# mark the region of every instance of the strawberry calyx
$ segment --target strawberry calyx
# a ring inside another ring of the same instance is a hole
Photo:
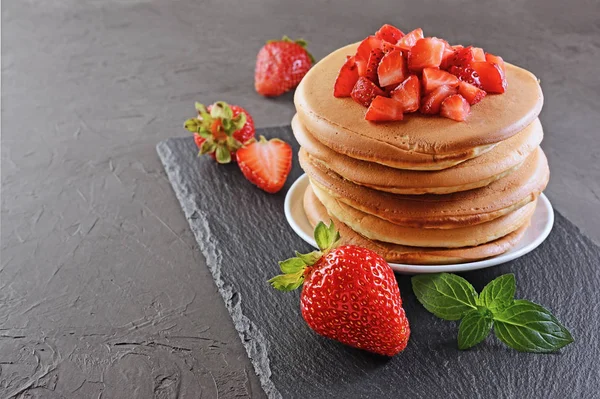
[[[243,128],[246,122],[246,115],[242,112],[235,116],[231,108],[226,102],[218,101],[211,106],[209,111],[207,107],[200,103],[196,102],[195,107],[198,113],[197,117],[186,120],[184,124],[184,128],[193,133],[198,135],[204,140],[199,151],[199,155],[210,154],[214,153],[218,163],[223,164],[232,162],[232,153],[242,147],[243,143],[234,138],[233,134],[237,131]]]
[[[306,254],[302,254],[296,251],[296,256],[279,262],[280,268],[283,273],[272,278],[268,282],[276,289],[282,291],[292,291],[301,286],[310,273],[313,266],[326,254],[339,244],[340,236],[331,220],[329,227],[322,222],[318,223],[314,231],[314,237],[319,250],[311,252]]]
[[[308,42],[304,39],[300,38],[301,39],[294,40],[290,39],[287,35],[285,35],[279,40],[268,40],[266,44],[278,42],[283,42],[294,43],[298,45],[304,49],[308,56],[312,64],[315,64],[315,59],[313,56],[307,49]]]

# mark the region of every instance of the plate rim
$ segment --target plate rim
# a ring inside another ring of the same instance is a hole
[[[415,265],[396,263],[388,263],[395,273],[406,274],[434,273],[447,272],[463,272],[482,269],[495,266],[512,261],[527,254],[537,248],[549,236],[554,224],[554,210],[552,204],[544,193],[540,193],[538,207],[542,206],[546,211],[547,217],[541,233],[534,238],[532,242],[521,248],[515,251],[504,253],[491,258],[486,259],[473,262],[448,264],[430,265]],[[308,184],[309,180],[308,176],[304,173],[296,179],[286,194],[284,205],[284,211],[287,222],[297,235],[310,245],[316,248],[317,246],[313,237],[305,232],[298,224],[292,213],[292,202],[297,192]]]

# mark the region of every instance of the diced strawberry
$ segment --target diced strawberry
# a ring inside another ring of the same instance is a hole
[[[473,69],[478,73],[482,89],[489,93],[504,93],[507,87],[507,83],[505,75],[500,66],[497,64],[485,61],[486,62],[474,62],[472,65]]]
[[[499,56],[494,55],[490,53],[486,53],[485,56],[485,61],[493,63],[499,65],[502,70],[504,73],[506,72],[504,60]]]
[[[420,108],[420,112],[424,114],[438,114],[440,110],[441,104],[446,98],[452,95],[457,93],[457,89],[449,86],[440,86],[430,93],[423,97]]]
[[[384,41],[390,43],[395,44],[405,35],[400,29],[388,24],[384,24],[375,34],[376,37]]]
[[[444,41],[445,47],[444,46],[444,51],[442,57],[442,61],[440,65],[440,69],[444,69],[445,70],[449,68],[450,66],[450,62],[455,54],[456,50],[451,46],[450,46],[448,42]]]
[[[483,99],[486,95],[485,91],[473,85],[466,82],[460,82],[458,89],[459,89],[459,94],[463,96],[467,100],[470,105],[474,105]]]
[[[373,48],[371,52],[367,65],[365,77],[370,80],[376,84],[378,84],[378,77],[377,73],[378,67],[384,55],[383,51],[379,48]]]
[[[377,71],[380,86],[383,87],[392,85],[396,85],[404,81],[408,76],[408,72],[407,63],[401,51],[392,51],[384,56],[379,64]]]
[[[473,56],[473,60],[477,62],[482,61],[486,61],[485,54],[483,49],[478,47],[473,47],[472,50]]]
[[[368,60],[364,60],[360,58],[355,58],[355,61],[357,69],[358,75],[361,76],[361,77],[366,75]]]
[[[470,106],[466,99],[459,94],[455,94],[448,97],[442,102],[440,110],[440,114],[445,117],[457,121],[464,121],[467,117],[470,111]]]
[[[371,103],[375,97],[385,95],[385,93],[376,85],[365,77],[359,77],[351,93],[351,97],[358,103],[366,107],[368,107]]]
[[[443,85],[447,85],[453,87],[457,87],[459,83],[459,79],[455,76],[445,71],[443,71],[437,68],[424,68],[422,75],[423,89],[425,94],[429,93],[438,87]]]
[[[403,119],[403,108],[401,103],[393,99],[381,96],[377,96],[371,103],[366,113],[365,118],[366,120],[375,122],[390,121],[398,121]]]
[[[417,41],[417,42],[411,49],[408,55],[408,66],[410,70],[418,72],[427,67],[438,67],[441,63],[445,46],[442,40],[435,38],[425,38]]]
[[[459,80],[469,83],[477,87],[481,88],[481,82],[480,84],[479,74],[471,67],[451,66],[448,71],[452,74],[458,77]]]
[[[355,61],[355,57],[349,57],[340,70],[336,79],[334,86],[334,96],[339,98],[342,97],[349,97],[355,84],[358,79],[358,70]]]
[[[455,45],[451,46],[453,50],[457,51],[458,50],[464,49],[464,46],[462,45]]]
[[[382,40],[374,36],[369,36],[361,42],[357,49],[356,57],[357,61],[361,60],[367,62],[370,56],[372,49],[377,48],[382,48]]]
[[[404,50],[409,50],[415,45],[417,41],[424,38],[423,32],[421,28],[418,28],[403,36],[396,44]]]
[[[468,67],[472,63],[474,59],[474,55],[471,47],[467,47],[465,48],[457,49],[454,55],[450,61],[449,59],[449,66]]]
[[[421,91],[420,83],[418,77],[415,75],[411,75],[395,89],[391,93],[391,97],[402,104],[403,109],[405,113],[418,111],[420,105]]]
[[[382,49],[386,54],[393,51],[397,51],[401,52],[403,51],[402,48],[394,44],[384,41],[382,43]]]

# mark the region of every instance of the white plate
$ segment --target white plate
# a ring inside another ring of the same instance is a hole
[[[515,246],[505,253],[489,259],[473,262],[457,264],[435,265],[417,265],[390,263],[390,265],[395,272],[405,274],[451,272],[460,272],[481,269],[501,264],[518,258],[530,252],[542,243],[550,233],[554,222],[554,215],[552,205],[545,195],[541,194],[535,211],[531,221],[531,225],[526,231],[523,237]],[[305,214],[303,207],[303,196],[309,181],[308,177],[304,174],[296,180],[286,195],[285,204],[285,216],[292,229],[305,241],[316,248],[316,243],[313,237],[313,230]]]

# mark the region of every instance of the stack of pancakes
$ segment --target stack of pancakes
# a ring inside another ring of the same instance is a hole
[[[295,94],[296,114],[292,122],[293,131],[301,147],[299,155],[301,165],[311,180],[303,201],[306,214],[313,227],[320,221],[333,221],[340,232],[343,243],[351,243],[373,249],[391,262],[419,264],[443,264],[473,261],[501,254],[515,245],[525,232],[535,209],[538,197],[547,185],[549,172],[546,158],[539,145],[544,135],[538,116],[543,103],[543,95],[537,79],[530,72],[506,63],[507,89],[503,95],[489,95],[471,109],[471,113],[466,122],[457,122],[437,116],[429,117],[417,113],[406,115],[404,121],[375,124],[364,120],[364,108],[349,98],[334,98],[332,90],[337,74],[347,55],[355,54],[357,43],[335,51],[315,65],[302,81]]]

